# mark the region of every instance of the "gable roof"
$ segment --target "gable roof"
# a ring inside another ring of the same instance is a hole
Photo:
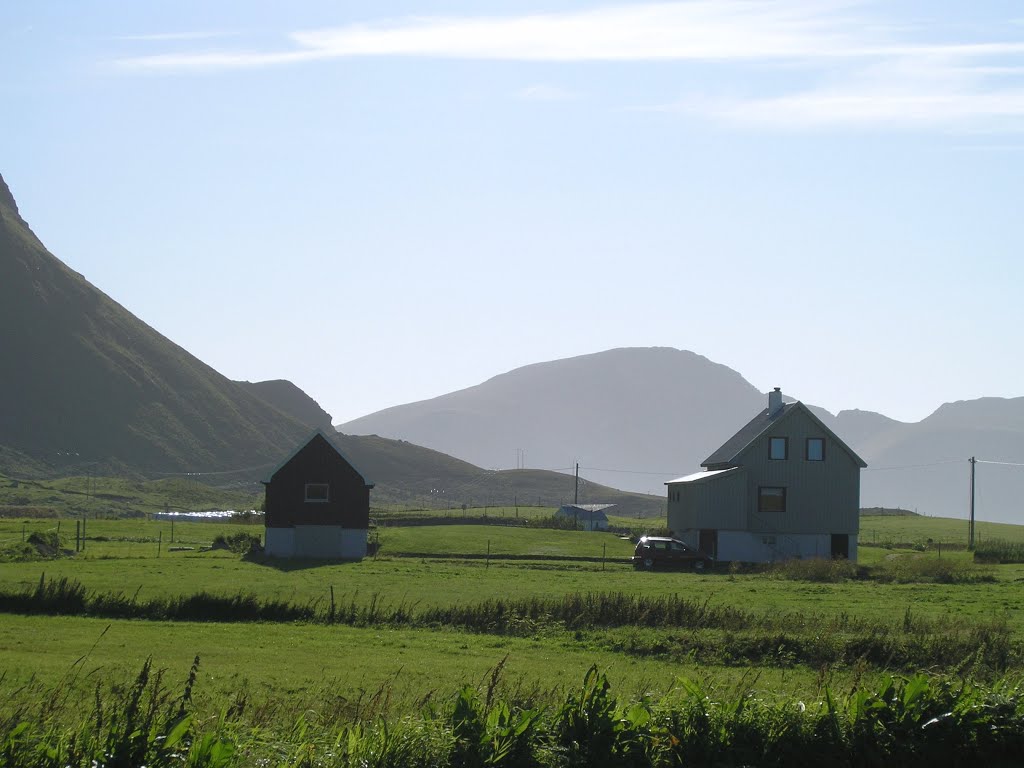
[[[794,413],[800,411],[812,420],[823,432],[831,437],[853,460],[862,469],[868,465],[811,411],[800,401],[784,404],[774,415],[770,415],[767,408],[763,410],[700,464],[704,467],[713,467],[725,464],[734,464],[741,453],[768,430],[781,423]]]
[[[342,451],[332,437],[318,427],[309,437],[295,448],[285,459],[275,466],[273,470],[269,473],[266,480],[262,481],[265,484],[269,483],[277,472],[294,459],[296,455],[318,436],[322,437],[345,462],[360,476],[367,488],[373,488],[376,484],[367,479],[367,477]]]
[[[568,515],[573,514],[572,510],[578,510],[586,513],[590,519],[606,519],[605,510],[617,506],[614,504],[564,504],[556,511],[556,515]]]

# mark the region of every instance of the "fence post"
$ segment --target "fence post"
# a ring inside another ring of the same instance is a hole
[[[335,598],[333,585],[330,585],[330,604],[331,602],[329,623],[334,623],[335,613]]]
[[[491,547],[490,546],[490,538],[487,541],[487,554],[485,562],[485,569],[489,569],[489,560]]]
[[[602,571],[606,570],[605,569],[606,551],[607,544],[605,543],[603,544],[602,563]]]
[[[158,533],[158,553],[157,555],[158,559],[161,555],[162,543],[162,529]]]

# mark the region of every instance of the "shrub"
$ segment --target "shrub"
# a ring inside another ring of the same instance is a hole
[[[890,560],[884,565],[872,570],[872,578],[885,582],[890,581],[900,583],[929,583],[960,584],[994,582],[996,577],[988,571],[971,564],[954,559],[920,555],[899,557]]]
[[[793,580],[834,583],[856,578],[859,574],[858,566],[854,563],[844,559],[810,558],[812,559],[790,559],[773,564],[768,572],[775,577]]]
[[[245,532],[238,532],[226,536],[222,534],[215,536],[211,545],[211,549],[226,549],[238,554],[246,555],[251,553],[260,552],[263,550],[262,544],[260,536]]]

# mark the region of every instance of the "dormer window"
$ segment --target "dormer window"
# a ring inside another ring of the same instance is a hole
[[[327,503],[329,500],[329,484],[325,483],[307,483],[305,486],[305,497],[304,501],[308,503]]]
[[[807,461],[824,461],[825,457],[825,447],[823,438],[807,438],[806,445],[806,457]]]
[[[786,460],[788,457],[788,438],[784,437],[769,437],[769,458],[772,460]]]

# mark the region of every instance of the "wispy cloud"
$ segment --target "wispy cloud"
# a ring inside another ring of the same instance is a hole
[[[506,16],[416,17],[292,32],[278,48],[194,50],[121,58],[115,64],[128,71],[197,72],[268,67],[356,57],[415,57],[536,62],[681,62],[728,63],[735,66],[708,87],[735,92],[756,82],[762,89],[747,96],[725,98],[717,94],[680,100],[657,108],[685,111],[723,120],[786,127],[955,125],[974,128],[980,122],[1017,129],[1024,114],[1024,45],[1019,27],[1006,25],[1008,39],[967,41],[927,40],[928,28],[907,29],[869,16],[880,11],[880,6],[841,0],[688,0],[676,2],[610,6],[572,12]],[[772,95],[765,96],[760,74],[766,61],[801,66],[803,87],[792,78],[776,78]],[[519,99],[562,100],[572,95],[548,85],[535,85],[518,92]]]
[[[288,45],[278,50],[191,52],[125,58],[118,61],[122,67],[149,70],[202,70],[214,68],[244,68],[359,56],[407,56],[532,61],[638,61],[700,59],[704,60],[782,58],[835,55],[839,52],[863,48],[870,43],[842,13],[845,3],[784,0],[692,0],[684,2],[613,6],[575,12],[503,17],[420,17],[291,33]]]
[[[984,123],[990,128],[1019,129],[1024,126],[1024,86],[992,84],[990,68],[964,66],[954,57],[931,56],[887,59],[833,78],[831,82],[807,89],[771,97],[720,99],[698,98],[667,105],[665,109],[697,113],[736,122],[783,128],[858,127],[883,126],[895,128],[912,128],[928,125],[942,125],[952,128],[973,129]],[[1000,70],[996,75],[1008,74]]]

